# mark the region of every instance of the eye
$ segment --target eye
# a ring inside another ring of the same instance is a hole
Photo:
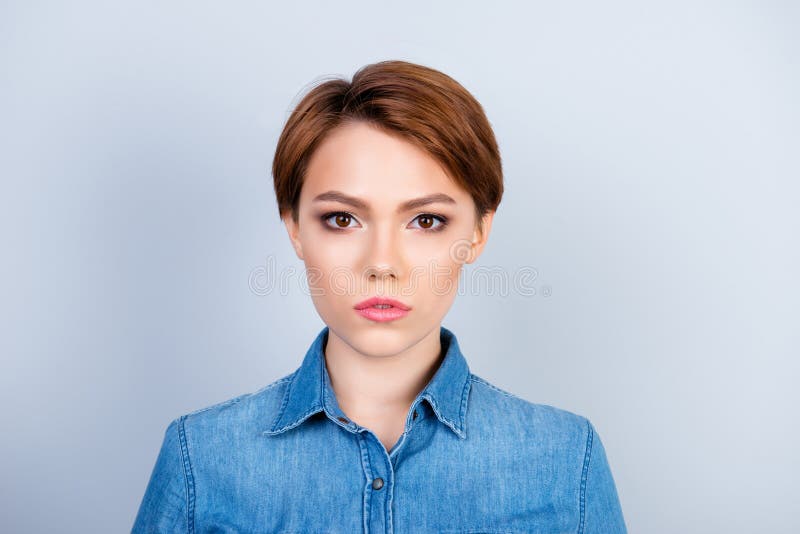
[[[352,214],[345,212],[332,212],[326,214],[321,217],[323,224],[330,228],[335,230],[340,229],[351,228],[350,223],[356,220]]]
[[[324,214],[320,217],[325,227],[334,231],[343,230],[349,228],[355,228],[360,226],[354,216],[347,212],[332,212]],[[417,228],[424,232],[437,232],[442,230],[447,226],[448,222],[446,217],[433,214],[420,214],[413,221],[419,221]],[[350,224],[355,222],[355,225]]]
[[[431,214],[421,214],[413,220],[420,222],[418,228],[427,232],[437,232],[442,230],[447,226],[448,222],[446,218],[442,216]]]

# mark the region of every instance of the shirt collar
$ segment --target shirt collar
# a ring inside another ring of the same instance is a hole
[[[297,426],[316,413],[324,410],[331,420],[351,431],[355,428],[338,406],[324,361],[324,348],[328,339],[329,327],[325,326],[319,333],[308,349],[300,367],[289,378],[280,409],[273,424],[263,433],[269,435],[278,434]],[[439,421],[449,428],[462,439],[466,437],[465,425],[467,402],[471,381],[467,361],[461,352],[455,333],[440,325],[440,342],[445,355],[433,377],[413,402],[414,407],[424,398],[429,402]]]

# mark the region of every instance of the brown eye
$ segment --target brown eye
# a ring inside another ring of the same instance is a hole
[[[429,229],[433,226],[434,222],[434,221],[433,217],[425,215],[419,216],[420,226],[425,229]]]
[[[356,222],[354,216],[346,212],[330,212],[332,213],[327,213],[321,216],[322,223],[326,227],[333,230],[339,230],[358,227],[359,226],[350,224]]]
[[[420,214],[413,220],[417,222],[417,228],[425,232],[436,232],[441,231],[446,227],[448,222],[446,218],[442,216],[431,214]]]

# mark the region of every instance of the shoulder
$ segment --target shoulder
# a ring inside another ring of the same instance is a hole
[[[205,432],[212,432],[218,436],[222,433],[258,433],[268,428],[283,401],[285,390],[297,371],[279,378],[258,390],[242,394],[186,413],[175,419],[180,426],[195,435],[201,434]]]
[[[584,416],[562,408],[546,404],[536,403],[509,392],[495,385],[486,379],[472,373],[470,375],[471,387],[469,412],[471,415],[472,427],[480,426],[479,421],[491,421],[494,427],[501,426],[510,431],[519,432],[539,443],[546,441],[569,441],[579,448],[585,445],[591,431],[591,422]]]

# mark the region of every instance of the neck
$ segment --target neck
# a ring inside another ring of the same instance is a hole
[[[415,398],[431,379],[438,368],[443,355],[440,340],[440,329],[438,326],[418,342],[397,353],[385,355],[364,354],[330,331],[325,349],[326,366],[337,401],[342,411],[352,418],[378,418],[406,412]]]

